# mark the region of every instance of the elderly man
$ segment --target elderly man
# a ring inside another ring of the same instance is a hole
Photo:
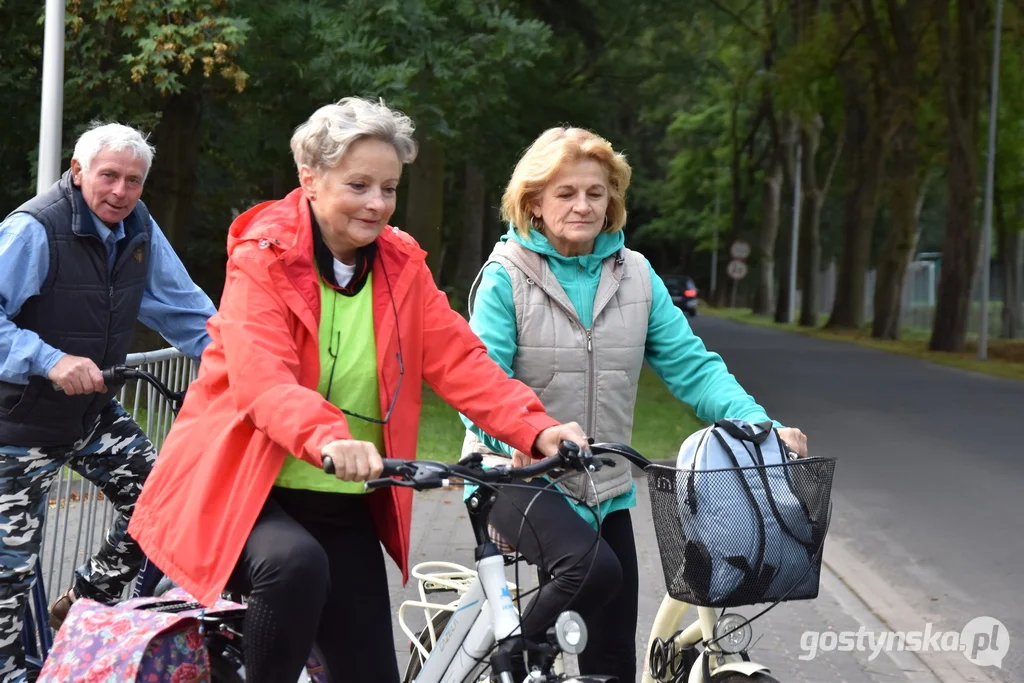
[[[140,198],[154,152],[139,131],[120,124],[92,127],[77,140],[70,169],[48,190],[14,210],[0,225],[0,556],[0,682],[11,683],[27,680],[20,634],[24,607],[39,550],[47,492],[60,467],[66,464],[101,488],[119,513],[97,553],[77,570],[73,586],[50,607],[50,624],[58,629],[74,600],[84,597],[107,602],[116,600],[138,569],[143,555],[126,530],[136,501],[157,454],[144,432],[113,397],[115,388],[104,385],[101,368],[124,362],[138,319],[190,356],[198,358],[210,340],[205,321],[216,312],[210,299],[194,284]]]

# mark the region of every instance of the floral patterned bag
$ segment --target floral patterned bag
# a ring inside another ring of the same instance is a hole
[[[38,683],[66,683],[70,681],[85,683],[204,683],[210,681],[210,662],[204,639],[200,632],[199,608],[172,613],[149,610],[144,608],[173,601],[192,602],[192,597],[178,588],[162,597],[133,599],[109,606],[86,599],[76,601],[58,634],[38,679]],[[242,606],[220,600],[207,614],[224,609],[236,609]]]

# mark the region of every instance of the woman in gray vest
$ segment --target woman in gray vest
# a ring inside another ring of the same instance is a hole
[[[664,284],[641,254],[624,247],[625,197],[632,170],[606,139],[579,128],[553,128],[543,133],[523,154],[503,195],[502,216],[510,224],[478,276],[470,296],[471,326],[506,372],[530,386],[556,420],[577,422],[597,441],[630,443],[640,369],[646,359],[676,397],[693,407],[706,422],[732,417],[757,422],[769,420],[764,410],[740,386],[717,354],[708,351],[673,302]],[[580,673],[614,675],[624,682],[636,680],[635,636],[638,600],[637,558],[629,509],[637,503],[629,464],[623,462],[594,473],[592,480],[581,475],[560,480],[558,486],[566,495],[537,495],[547,482],[533,481],[533,489],[506,489],[499,498],[489,519],[497,532],[552,577],[523,613],[523,633],[536,640],[567,606],[579,610],[587,621],[591,639],[580,659]],[[463,416],[468,430],[463,453],[486,451],[521,462],[528,457],[487,435]],[[806,439],[798,429],[781,429],[781,435],[797,453],[806,454]],[[595,513],[601,517],[601,538],[597,538]]]

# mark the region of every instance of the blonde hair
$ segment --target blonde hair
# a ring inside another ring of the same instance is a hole
[[[603,232],[613,233],[623,229],[627,215],[625,202],[632,171],[623,154],[615,152],[608,140],[586,129],[567,127],[555,127],[543,132],[523,154],[516,166],[502,198],[501,215],[504,220],[512,223],[520,234],[526,237],[533,226],[533,216],[531,207],[564,164],[585,160],[594,160],[601,164],[608,172],[609,200],[606,216],[608,220]]]
[[[378,139],[393,145],[402,164],[409,164],[416,158],[417,146],[414,136],[414,126],[410,118],[399,112],[388,108],[382,100],[376,101],[354,97],[346,97],[333,104],[325,105],[312,114],[308,120],[296,128],[291,139],[291,147],[297,168],[305,165],[322,172],[336,166],[352,144],[358,140],[366,138]]]

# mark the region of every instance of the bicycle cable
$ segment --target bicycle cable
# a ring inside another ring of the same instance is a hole
[[[558,494],[570,499],[588,508],[596,521],[597,528],[593,544],[587,550],[584,557],[590,557],[590,563],[584,576],[583,583],[587,581],[596,563],[597,554],[595,550],[600,542],[602,522],[599,505],[596,509],[587,505],[586,501],[570,493],[559,489],[556,485],[562,478],[576,474],[576,472],[567,472],[556,480],[546,479],[546,484],[540,488],[524,484],[484,482],[478,479],[460,474],[460,478],[475,484],[495,488],[516,488],[525,489],[536,492],[524,511],[514,500],[507,501],[519,512],[522,521],[520,525],[520,539],[525,525],[536,538],[536,529],[528,517],[529,509],[542,493]],[[521,616],[520,620],[527,615],[523,613],[521,600],[541,590],[542,585],[527,591],[516,591],[516,606]],[[479,665],[489,666],[487,660],[498,646],[497,642],[480,658],[469,656]],[[586,475],[591,490],[596,494],[596,488],[592,474],[588,469],[580,472]],[[520,584],[519,563],[515,562],[515,580],[517,588]],[[542,554],[536,565],[539,571],[543,571],[544,562]],[[468,677],[473,673],[472,668],[461,683],[468,683]],[[525,638],[520,627],[520,637]]]

